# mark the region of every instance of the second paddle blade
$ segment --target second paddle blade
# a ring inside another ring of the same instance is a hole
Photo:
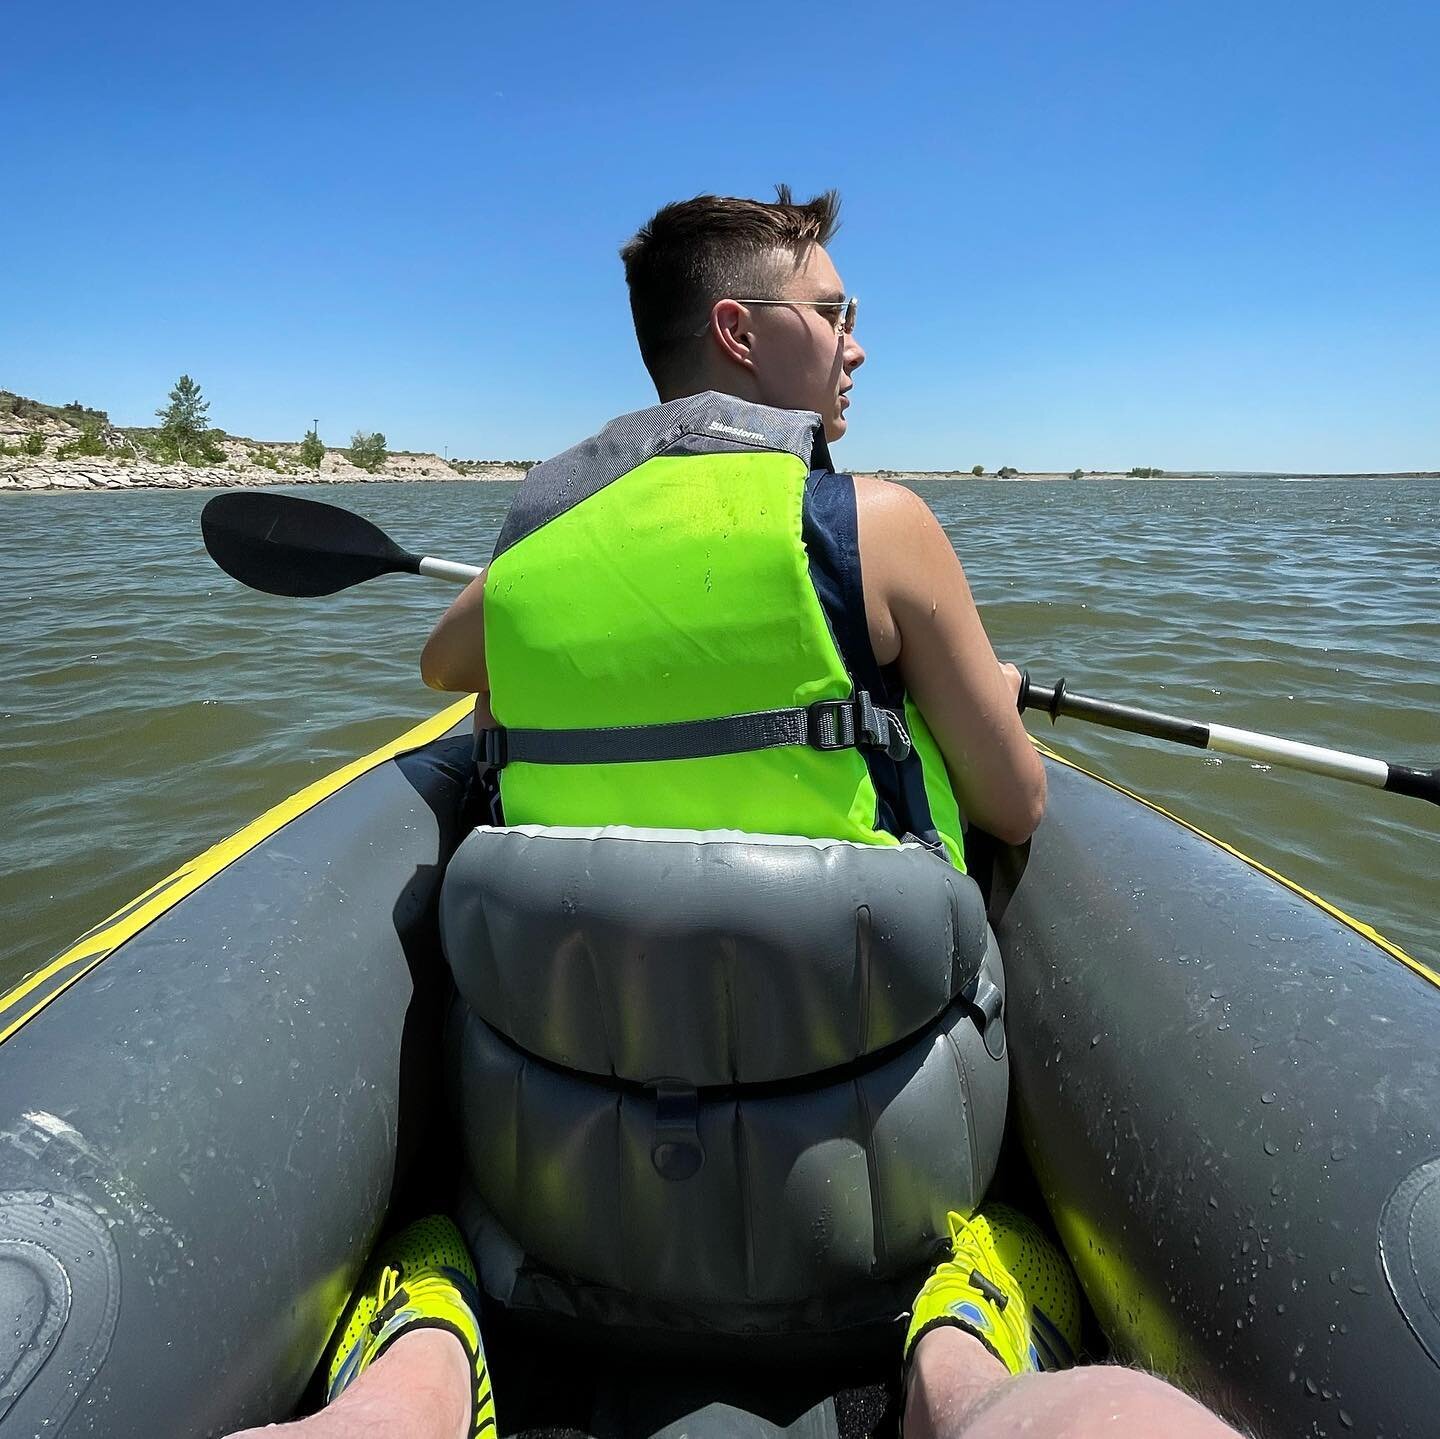
[[[341,508],[293,496],[257,491],[224,493],[211,499],[202,510],[201,527],[206,550],[221,569],[247,586],[266,593],[291,597],[312,597],[334,593],[388,572],[415,572],[419,560],[394,544],[376,525]]]

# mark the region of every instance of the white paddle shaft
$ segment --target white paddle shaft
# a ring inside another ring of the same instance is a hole
[[[1385,786],[1390,770],[1387,762],[1329,748],[1212,723],[1208,726],[1209,734],[1207,749],[1250,759],[1268,760],[1287,766],[1337,778],[1349,779],[1380,788]]]
[[[426,576],[462,584],[466,584],[478,578],[482,572],[482,568],[430,557],[424,557],[419,560],[418,573]]]

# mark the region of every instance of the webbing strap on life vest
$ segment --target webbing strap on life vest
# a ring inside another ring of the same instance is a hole
[[[911,754],[911,739],[898,713],[875,706],[867,692],[858,690],[849,699],[820,701],[807,706],[689,721],[589,729],[492,728],[481,732],[481,757],[486,768],[500,769],[510,763],[567,764],[641,763],[675,759],[704,758],[800,744],[819,750],[859,749],[883,751],[891,760],[902,761]]]

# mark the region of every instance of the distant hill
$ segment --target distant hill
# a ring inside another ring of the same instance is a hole
[[[158,432],[157,426],[115,426],[106,411],[74,401],[64,405],[50,404],[0,388],[0,444],[12,453],[32,434],[40,434],[45,446],[40,457],[57,458],[56,452],[89,431],[101,447],[97,453],[118,459],[135,457]],[[213,427],[212,433],[230,460],[269,468],[295,461],[300,441],[261,441]],[[472,477],[491,478],[497,473],[531,468],[535,460],[446,459],[429,452],[390,450],[393,461],[410,461]],[[346,446],[327,446],[327,453],[344,455]]]
[[[107,412],[90,408],[77,401],[61,406],[51,405],[0,389],[0,427],[8,417],[23,421],[47,421],[78,430],[88,423],[101,428],[109,428],[109,418]]]

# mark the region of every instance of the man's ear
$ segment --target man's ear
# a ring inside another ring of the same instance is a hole
[[[738,301],[726,299],[718,302],[712,309],[707,340],[716,346],[725,359],[752,371],[754,367],[753,335],[750,329],[750,312]]]

